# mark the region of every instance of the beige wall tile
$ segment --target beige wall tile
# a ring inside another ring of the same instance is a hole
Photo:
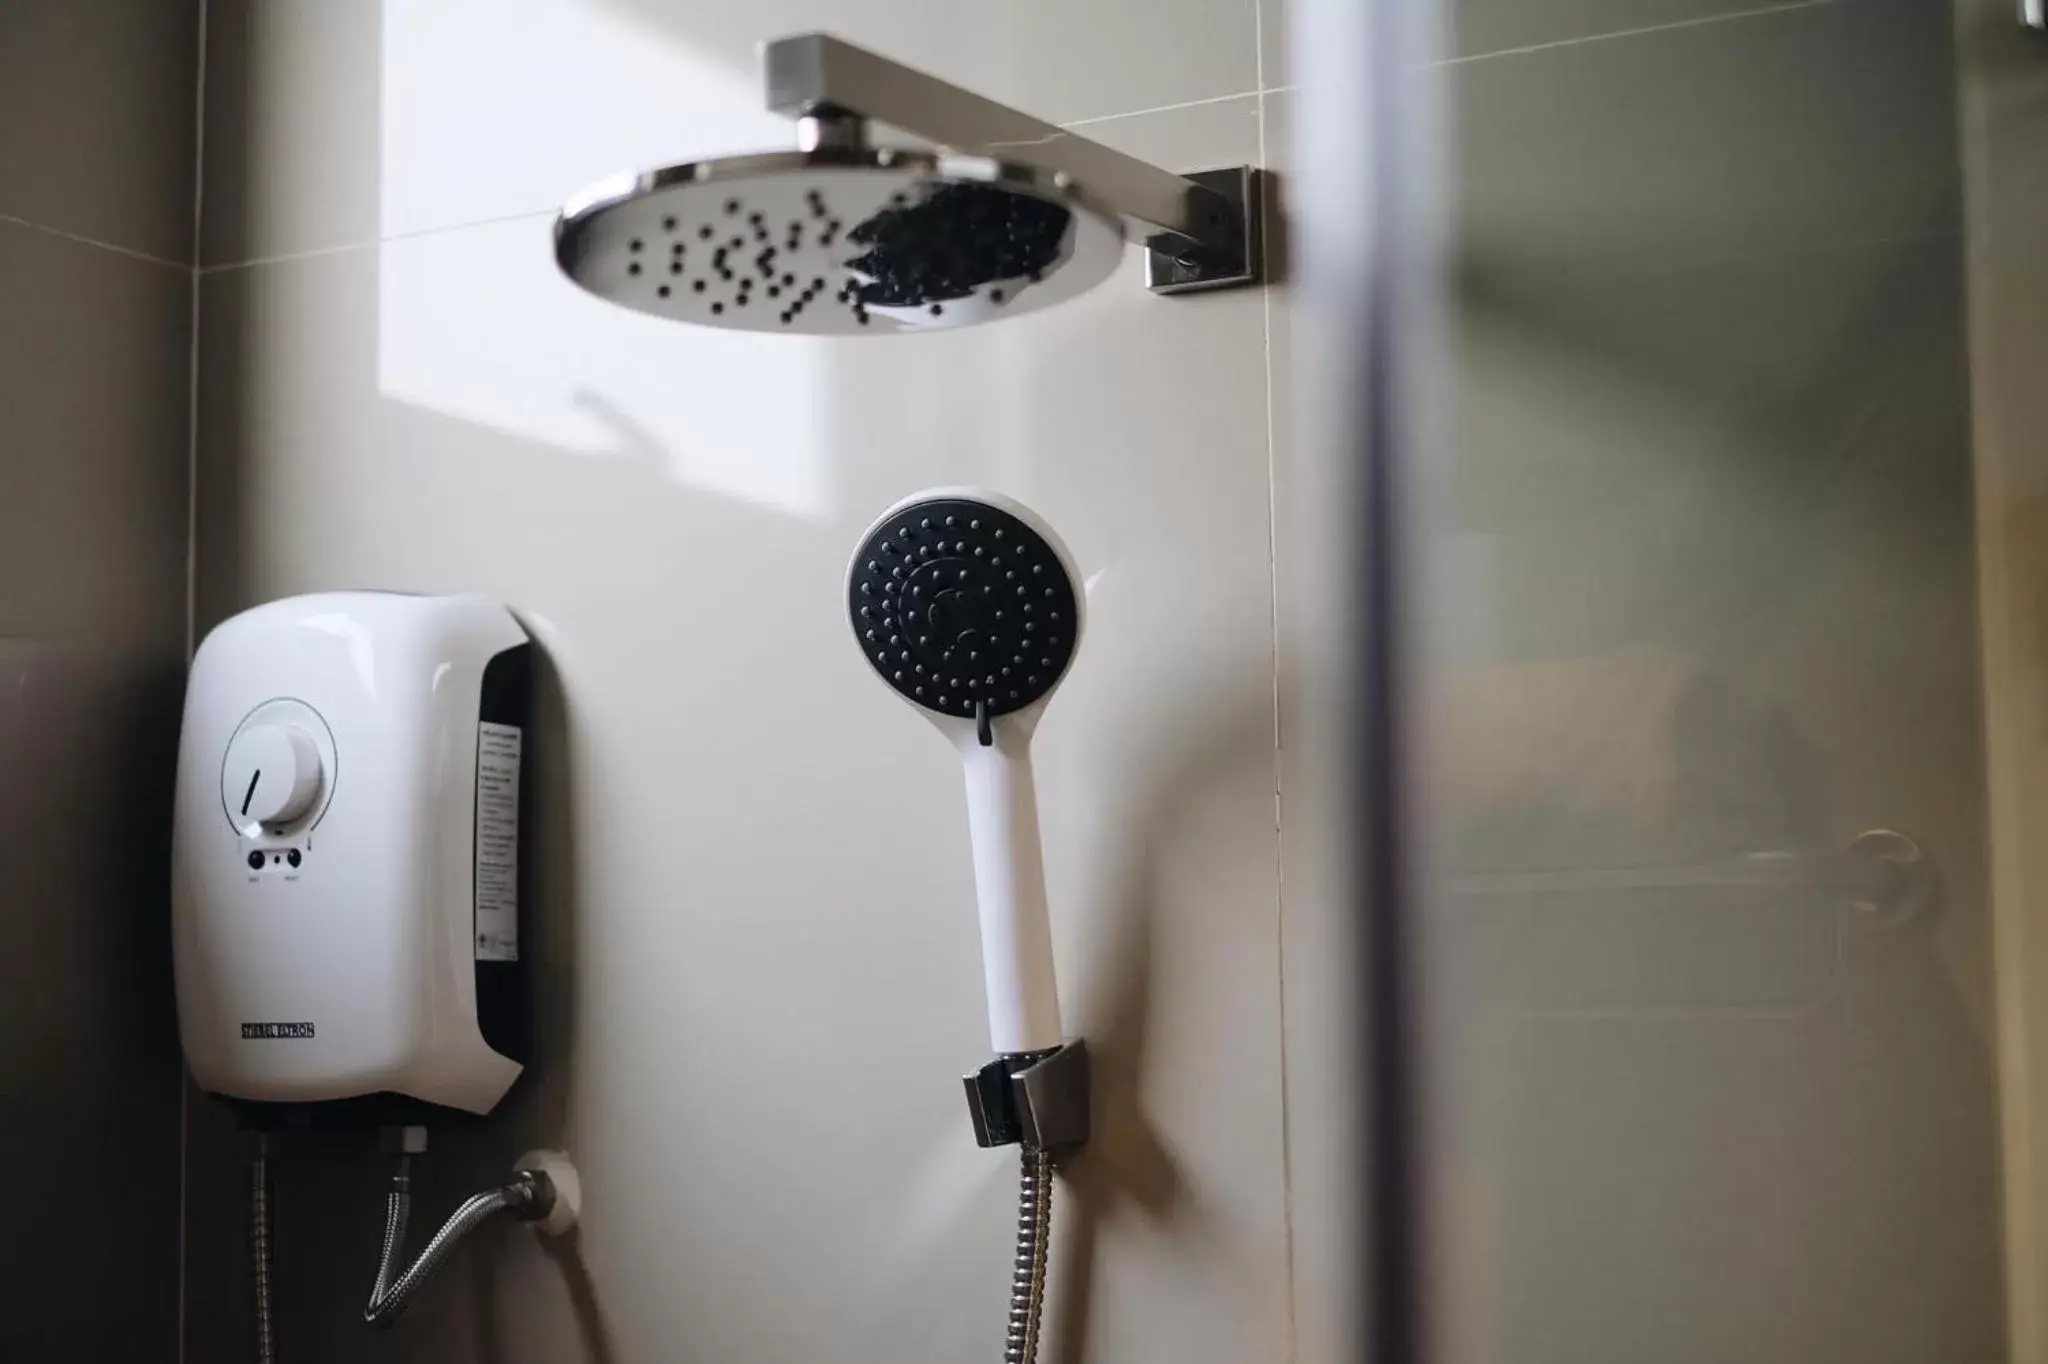
[[[1162,300],[1143,291],[1134,250],[1119,277],[1072,306],[986,329],[870,344],[695,333],[595,302],[556,276],[545,215],[204,276],[199,514],[201,626],[264,598],[329,586],[487,590],[525,614],[550,661],[538,731],[543,937],[552,944],[540,1073],[489,1125],[448,1136],[420,1215],[431,1216],[534,1141],[565,1142],[584,1164],[588,1200],[578,1262],[551,1263],[516,1235],[432,1288],[392,1343],[407,1358],[944,1358],[999,1348],[1015,1157],[973,1148],[956,1080],[987,1049],[960,778],[948,746],[870,677],[840,614],[845,557],[874,513],[923,485],[981,483],[1028,500],[1062,531],[1089,581],[1089,634],[1038,735],[1039,780],[1067,1022],[1097,1048],[1100,1129],[1061,1187],[1051,1332],[1057,1358],[1279,1359],[1286,1321],[1263,298],[1257,292]],[[338,1147],[293,1161],[285,1175],[285,1318],[296,1358],[352,1358],[379,1161]],[[1092,134],[1174,165],[1255,160],[1256,99],[1090,125]],[[244,1281],[232,1232],[195,1227],[188,1349],[203,1359],[239,1339]],[[205,1206],[237,1196],[236,1143],[212,1113],[193,1129],[192,1199]]]
[[[0,1317],[0,1357],[167,1364],[176,1358],[179,1281],[180,1067],[171,1002],[168,933],[169,793],[181,682],[179,653],[100,638],[0,637],[0,1111],[0,1160],[19,1172],[11,1198],[17,1214],[40,1230],[7,1260],[12,1310]]]
[[[0,445],[8,454],[0,463],[0,635],[92,638],[182,649],[184,634],[185,508],[190,273],[25,228],[0,223],[0,359]]]
[[[209,17],[208,178],[204,260],[232,263],[554,208],[586,182],[617,171],[793,145],[788,121],[763,111],[754,50],[767,38],[822,28],[1052,121],[1095,118],[1250,92],[1258,84],[1254,0],[1125,0],[1115,5],[1017,0],[962,6],[937,0],[778,0],[773,4],[678,5],[629,0],[525,0],[513,10],[481,1],[383,6],[217,0]]]

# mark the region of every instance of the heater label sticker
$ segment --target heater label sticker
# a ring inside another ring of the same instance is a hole
[[[475,820],[475,960],[512,962],[518,960],[517,848],[519,833],[519,787],[523,731],[518,727],[482,721],[478,727]]]
[[[245,1022],[240,1025],[241,1037],[246,1040],[307,1039],[315,1037],[315,1025],[311,1022]]]

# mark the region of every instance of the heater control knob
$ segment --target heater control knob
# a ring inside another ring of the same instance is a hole
[[[323,785],[321,756],[312,736],[297,726],[284,723],[258,723],[245,726],[230,742],[223,771],[222,796],[230,819],[245,832],[258,825],[278,826],[291,823],[312,808]]]

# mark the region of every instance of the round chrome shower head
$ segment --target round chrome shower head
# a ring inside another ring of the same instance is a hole
[[[904,698],[941,715],[973,719],[980,704],[989,720],[1027,708],[1050,693],[1071,663],[1082,623],[1075,575],[1056,539],[1027,509],[984,493],[948,489],[920,496],[894,507],[872,526],[856,552],[848,574],[848,607],[852,625],[872,668]]]
[[[557,263],[578,286],[616,303],[670,320],[745,330],[829,336],[924,331],[966,326],[1062,303],[1109,277],[1122,257],[1123,222],[1062,175],[988,158],[860,146],[827,146],[679,165],[593,184],[565,208],[556,225]]]

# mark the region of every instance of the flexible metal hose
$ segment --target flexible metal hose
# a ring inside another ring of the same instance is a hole
[[[1034,1364],[1038,1347],[1049,1247],[1052,1187],[1052,1159],[1048,1151],[1028,1146],[1021,1150],[1020,1185],[1017,1238],[1004,1358],[1006,1364]]]
[[[403,1247],[411,1206],[410,1157],[402,1155],[387,1194],[385,1227],[376,1280],[363,1318],[375,1326],[389,1326],[401,1315],[418,1289],[450,1256],[465,1236],[500,1212],[531,1209],[543,1199],[552,1203],[552,1189],[545,1187],[546,1177],[523,1171],[513,1183],[471,1196],[451,1215],[409,1267],[394,1276]]]
[[[257,1137],[249,1168],[249,1222],[254,1350],[257,1364],[275,1364],[274,1327],[272,1291],[271,1212],[268,1135]]]

